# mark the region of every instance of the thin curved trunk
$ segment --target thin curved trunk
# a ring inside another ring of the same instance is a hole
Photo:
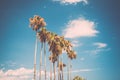
[[[69,78],[66,80],[70,80],[70,72],[69,65],[70,67],[69,58],[68,56],[68,67],[67,65],[68,70],[67,68],[68,72],[67,71],[68,75],[67,77]]]
[[[52,61],[51,59],[50,68],[50,80],[52,80]],[[50,55],[52,55],[51,52]]]
[[[62,65],[62,71],[61,72],[62,76],[62,80],[64,80],[63,73],[64,69],[63,71],[63,63]],[[62,64],[63,62],[63,54],[61,58]]]
[[[44,69],[45,75],[45,80],[46,80],[46,42],[44,42],[44,67],[45,71]]]
[[[56,72],[55,74],[56,71],[55,66],[55,62],[53,63],[54,73],[54,80],[56,80]]]
[[[40,71],[39,80],[43,80],[41,78],[43,77],[40,75],[42,75],[41,71],[42,67],[42,53],[43,45],[43,41],[41,44],[40,57]]]
[[[60,74],[60,80],[62,80],[61,75],[61,71]]]
[[[35,46],[34,59],[34,80],[36,80],[36,60],[37,48],[37,41],[38,43],[37,39],[37,35],[36,38]]]
[[[59,62],[59,54],[57,58],[58,62],[57,61],[58,69],[58,80],[60,80],[60,73]]]
[[[69,68],[70,72],[69,70],[70,77],[70,80],[71,80],[71,68],[72,70],[71,60],[69,58],[70,67],[69,65],[70,69]]]
[[[62,69],[62,80],[64,80],[63,71]]]

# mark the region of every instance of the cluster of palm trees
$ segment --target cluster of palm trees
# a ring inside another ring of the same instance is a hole
[[[65,64],[63,62],[63,57],[60,56],[63,54],[63,51],[66,52],[67,56],[68,56],[69,64],[66,66],[68,66],[68,80],[71,80],[70,76],[71,74],[71,65],[70,60],[74,59],[76,58],[76,54],[75,51],[72,50],[72,43],[71,45],[70,41],[67,40],[63,37],[65,36],[60,36],[54,33],[49,31],[45,28],[46,24],[43,18],[39,16],[35,15],[34,17],[29,19],[31,28],[35,31],[37,36],[36,39],[34,59],[34,80],[36,80],[36,60],[37,46],[38,42],[37,39],[39,39],[41,43],[40,58],[40,71],[39,80],[42,80],[41,65],[42,67],[42,50],[44,54],[44,68],[45,76],[45,80],[47,79],[46,76],[47,76],[46,73],[46,44],[48,44],[49,48],[49,50],[50,54],[49,59],[51,63],[50,68],[50,80],[56,80],[56,68],[57,68],[58,72],[57,70],[58,74],[58,78],[57,80],[64,80],[63,73],[63,68],[67,65]],[[52,76],[52,73],[54,73],[54,76]],[[52,70],[53,68],[53,72]]]

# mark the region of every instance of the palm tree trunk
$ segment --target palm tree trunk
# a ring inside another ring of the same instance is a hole
[[[70,66],[70,72],[69,70],[70,74],[70,80],[71,80],[71,68],[72,70],[71,60],[69,58]]]
[[[57,61],[58,68],[58,80],[60,80],[60,73],[59,62],[59,56],[58,54],[58,58],[57,56],[58,60],[57,58],[58,62]]]
[[[46,42],[44,42],[44,68],[45,76],[45,80],[46,80]]]
[[[62,80],[64,80],[63,73],[64,69],[63,71],[63,63],[62,65],[62,71],[61,72],[62,76]],[[61,55],[62,56],[61,59],[62,64],[63,62],[63,55]]]
[[[61,71],[60,74],[60,80],[62,80],[61,75]]]
[[[36,60],[37,48],[37,41],[38,43],[37,39],[37,35],[36,38],[35,46],[34,59],[34,80],[36,80]]]
[[[68,75],[68,80],[70,80],[70,72],[69,65],[70,67],[69,58],[68,56],[68,64],[67,69],[68,67],[68,73],[67,71]]]
[[[54,80],[56,80],[56,71],[55,66],[55,62],[53,62],[54,74]]]
[[[62,80],[64,80],[63,71],[62,69]]]
[[[41,44],[40,57],[40,71],[39,80],[41,80],[42,76],[40,75],[42,75],[41,71],[42,65],[42,53],[43,45],[43,41]]]
[[[52,61],[51,59],[50,66],[50,80],[52,80]],[[52,55],[51,52],[50,55]]]

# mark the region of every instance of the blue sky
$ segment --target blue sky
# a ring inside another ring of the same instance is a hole
[[[67,39],[71,41],[77,54],[77,59],[72,61],[73,67],[72,78],[76,75],[82,76],[88,80],[119,80],[120,78],[119,73],[120,75],[120,57],[119,59],[120,53],[119,44],[120,38],[119,33],[120,35],[120,8],[120,1],[118,0],[63,0],[1,0],[0,3],[0,80],[9,80],[7,79],[13,80],[13,79],[17,80],[21,79],[28,80],[33,77],[32,71],[33,67],[33,61],[35,41],[35,32],[30,28],[29,27],[29,18],[34,16],[35,15],[39,15],[44,18],[47,24],[47,29],[60,35],[64,35]],[[39,52],[37,55],[37,67],[39,67]],[[63,60],[66,61],[66,55]],[[40,46],[40,42],[38,46],[39,48]],[[21,71],[25,72],[27,73],[22,73]],[[47,57],[50,54],[48,53]],[[19,78],[16,76],[20,76]],[[48,60],[47,63],[49,62]]]

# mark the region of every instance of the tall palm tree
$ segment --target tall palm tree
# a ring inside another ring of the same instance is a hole
[[[57,59],[57,64],[59,64],[59,56],[62,52],[62,49],[60,45],[59,39],[60,37],[59,36],[55,34],[56,35],[50,34],[54,37],[51,37],[51,41],[48,42],[48,43],[50,46],[49,51],[50,51],[56,55]],[[59,80],[60,76],[59,77],[60,71],[58,67],[58,80]]]
[[[58,80],[60,80],[60,70],[59,65],[60,59],[59,61],[60,57],[59,57],[62,53],[62,48],[60,44],[61,44],[60,41],[60,36],[56,35],[55,36],[55,53],[57,54],[58,62],[57,60],[58,70]]]
[[[67,53],[68,57],[68,66],[67,67],[68,75],[67,79],[70,80],[71,80],[71,71],[70,73],[71,69],[71,64],[70,59],[76,58],[73,56],[73,52],[74,53],[71,49],[72,49],[72,45],[68,40],[64,40],[64,42],[65,48],[64,48]]]
[[[54,80],[56,80],[56,74],[55,71],[56,73],[55,63],[57,60],[57,56],[55,48],[56,44],[54,43],[56,42],[55,37],[56,34],[49,32],[47,32],[46,40],[47,40],[49,47],[49,51],[51,51],[51,53],[49,59],[53,64],[53,68],[54,76]],[[52,79],[52,78],[53,77],[49,78]],[[52,70],[52,69],[51,68],[51,70]],[[51,73],[52,75],[52,72]]]
[[[38,43],[37,38],[37,30],[39,29],[37,25],[35,25],[36,20],[34,19],[36,18],[30,18],[29,21],[30,21],[30,25],[33,29],[34,30],[36,31],[36,39],[35,46],[34,59],[34,80],[36,80],[36,60],[37,48],[37,41]]]
[[[49,59],[53,64],[53,66],[54,78],[53,80],[56,80],[56,72],[55,63],[57,60],[57,55],[54,53],[52,53],[49,58]]]
[[[60,80],[64,80],[63,77],[63,69],[66,65],[62,62],[60,61],[58,65],[58,67],[60,71]]]
[[[39,30],[41,28],[46,26],[46,22],[45,24],[44,19],[36,15],[34,17],[29,19],[31,28],[36,31],[36,35]],[[36,60],[37,46],[37,36],[36,38],[35,48],[34,61],[34,80],[36,80]],[[41,72],[41,71],[40,70],[40,72]]]
[[[71,49],[68,53],[69,61],[69,74],[70,80],[71,80],[71,71],[72,65],[71,64],[71,60],[76,58],[76,53],[72,50]]]
[[[45,28],[41,28],[41,31],[38,34],[39,35],[39,38],[41,42],[43,44],[43,49],[44,49],[44,72],[45,72],[45,80],[46,80],[46,37],[47,37],[47,32]],[[43,58],[41,57],[41,58]],[[40,72],[42,72],[40,71]],[[42,55],[42,54],[41,54]],[[41,59],[42,60],[42,59]],[[41,76],[40,77],[41,77]]]
[[[64,49],[67,53],[68,56],[69,51],[70,51],[72,46],[70,42],[67,40],[63,40],[64,45]],[[70,80],[70,64],[69,55],[68,58],[66,59],[68,59],[67,72],[67,80]]]

